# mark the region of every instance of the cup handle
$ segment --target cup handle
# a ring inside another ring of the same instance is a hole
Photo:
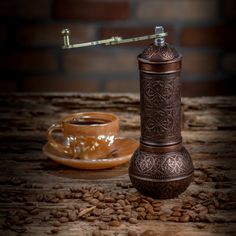
[[[51,145],[60,152],[65,153],[69,153],[68,149],[63,145],[60,143],[56,141],[55,140],[52,135],[52,134],[55,130],[59,130],[61,131],[62,129],[60,124],[54,124],[50,126],[47,131],[46,135],[47,139],[50,144]]]

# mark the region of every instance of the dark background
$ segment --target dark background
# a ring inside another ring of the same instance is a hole
[[[236,1],[230,0],[110,0],[0,0],[0,40],[1,50],[0,59],[1,81],[0,92],[46,92],[50,91],[59,92],[139,92],[139,82],[136,56],[151,42],[146,41],[130,45],[107,47],[102,46],[71,50],[61,50],[62,41],[61,30],[66,27],[71,29],[71,42],[75,43],[100,39],[115,36],[131,37],[153,33],[155,25],[163,25],[169,34],[167,41],[177,47],[184,57],[182,79],[184,96],[221,95],[230,95],[235,94],[236,54],[236,38],[235,23]]]

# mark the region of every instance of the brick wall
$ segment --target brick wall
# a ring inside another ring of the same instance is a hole
[[[44,91],[117,92],[139,92],[139,85],[136,56],[151,42],[146,41],[133,44],[108,47],[103,46],[69,50],[61,50],[62,41],[61,28],[71,28],[71,42],[74,43],[100,39],[118,35],[124,37],[128,37],[153,33],[155,25],[163,25],[169,34],[167,41],[175,45],[184,56],[182,77],[183,85],[183,94],[188,96],[211,95],[227,95],[235,93],[234,84],[236,69],[236,32],[235,28],[236,10],[236,1],[231,0],[87,0],[0,0],[0,40],[1,50],[0,59],[1,81],[0,91],[4,92],[21,91],[37,92]]]

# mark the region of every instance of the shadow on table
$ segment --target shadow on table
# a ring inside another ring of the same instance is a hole
[[[104,179],[108,179],[128,174],[128,169],[129,163],[124,164],[114,168],[102,170],[88,170],[74,169],[57,163],[47,159],[46,163],[42,164],[43,169],[52,175],[59,177],[75,179],[84,179],[93,180]]]

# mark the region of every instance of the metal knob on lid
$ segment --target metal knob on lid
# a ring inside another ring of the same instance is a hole
[[[156,38],[155,41],[155,45],[158,46],[163,46],[165,43],[165,38],[163,37],[159,37],[161,38]],[[160,34],[164,33],[164,28],[161,26],[156,26],[155,29],[155,34]]]

